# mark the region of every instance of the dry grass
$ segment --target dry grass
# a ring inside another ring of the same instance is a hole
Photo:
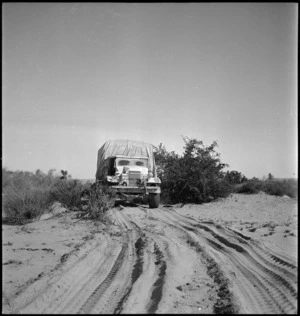
[[[61,179],[59,175],[55,175],[50,170],[47,175],[39,171],[35,173],[19,171],[13,172],[7,170],[3,167],[2,172],[2,184],[3,212],[2,217],[4,222],[9,224],[18,225],[27,223],[33,221],[38,218],[55,202],[59,202],[66,207],[70,209],[77,210],[81,209],[81,194],[83,191],[91,188],[91,184],[83,182],[79,180],[67,178]],[[91,201],[91,214],[93,219],[101,219],[100,214],[106,211],[109,206],[109,197],[99,192]]]
[[[284,180],[279,181],[275,179],[265,181],[256,179],[254,180],[249,180],[244,183],[236,185],[233,189],[235,193],[255,194],[262,191],[270,195],[281,196],[287,195],[292,198],[297,198],[298,186],[297,180],[292,179]]]

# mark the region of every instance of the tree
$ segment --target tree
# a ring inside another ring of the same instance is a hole
[[[215,141],[209,146],[205,146],[202,141],[192,138],[182,137],[185,143],[184,148],[184,152],[181,157],[173,152],[168,153],[161,143],[156,154],[157,164],[163,169],[162,188],[162,192],[167,191],[169,199],[171,203],[188,202],[198,203],[207,202],[220,197],[226,196],[230,191],[230,186],[224,178],[224,174],[223,169],[229,166],[221,162],[220,155],[215,149],[218,145]]]
[[[178,155],[176,155],[174,151],[170,153],[167,151],[165,146],[161,143],[160,143],[158,147],[154,146],[154,154],[157,170],[157,175],[163,182],[164,174],[164,170],[167,164],[171,158],[172,157],[176,159],[177,158],[178,160]]]
[[[60,179],[62,180],[67,179],[68,173],[65,169],[65,171],[63,170],[61,170],[62,177],[61,175]]]
[[[234,170],[232,171],[227,171],[225,175],[226,180],[231,184],[239,184],[247,181],[247,178],[239,172]]]

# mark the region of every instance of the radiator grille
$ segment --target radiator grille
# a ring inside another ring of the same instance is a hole
[[[128,177],[129,175],[129,186],[136,186],[137,184],[137,180],[140,179],[141,179],[141,172],[139,171],[133,171],[129,170]]]

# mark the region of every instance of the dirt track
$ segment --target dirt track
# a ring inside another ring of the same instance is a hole
[[[45,287],[45,281],[38,279],[15,298],[14,303],[10,311],[14,313],[187,313],[297,313],[297,268],[295,259],[285,254],[277,248],[252,237],[224,224],[211,220],[196,220],[189,216],[180,215],[177,207],[162,207],[156,209],[140,206],[136,207],[115,208],[109,212],[114,224],[110,230],[100,232],[82,246],[79,250],[68,257],[64,265],[49,275]]]

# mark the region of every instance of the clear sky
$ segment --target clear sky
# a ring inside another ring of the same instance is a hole
[[[131,139],[149,142],[156,146],[163,142],[168,151],[183,152],[184,141],[181,136],[196,138],[209,146],[215,139],[218,143],[222,162],[230,164],[229,170],[236,170],[249,177],[262,177],[270,172],[276,177],[297,177],[298,146],[297,129],[297,72],[298,4],[293,3],[48,3],[4,3],[2,7],[2,164],[10,170],[47,171],[51,169],[66,170],[75,178],[91,179],[95,177],[98,150],[107,139]]]

